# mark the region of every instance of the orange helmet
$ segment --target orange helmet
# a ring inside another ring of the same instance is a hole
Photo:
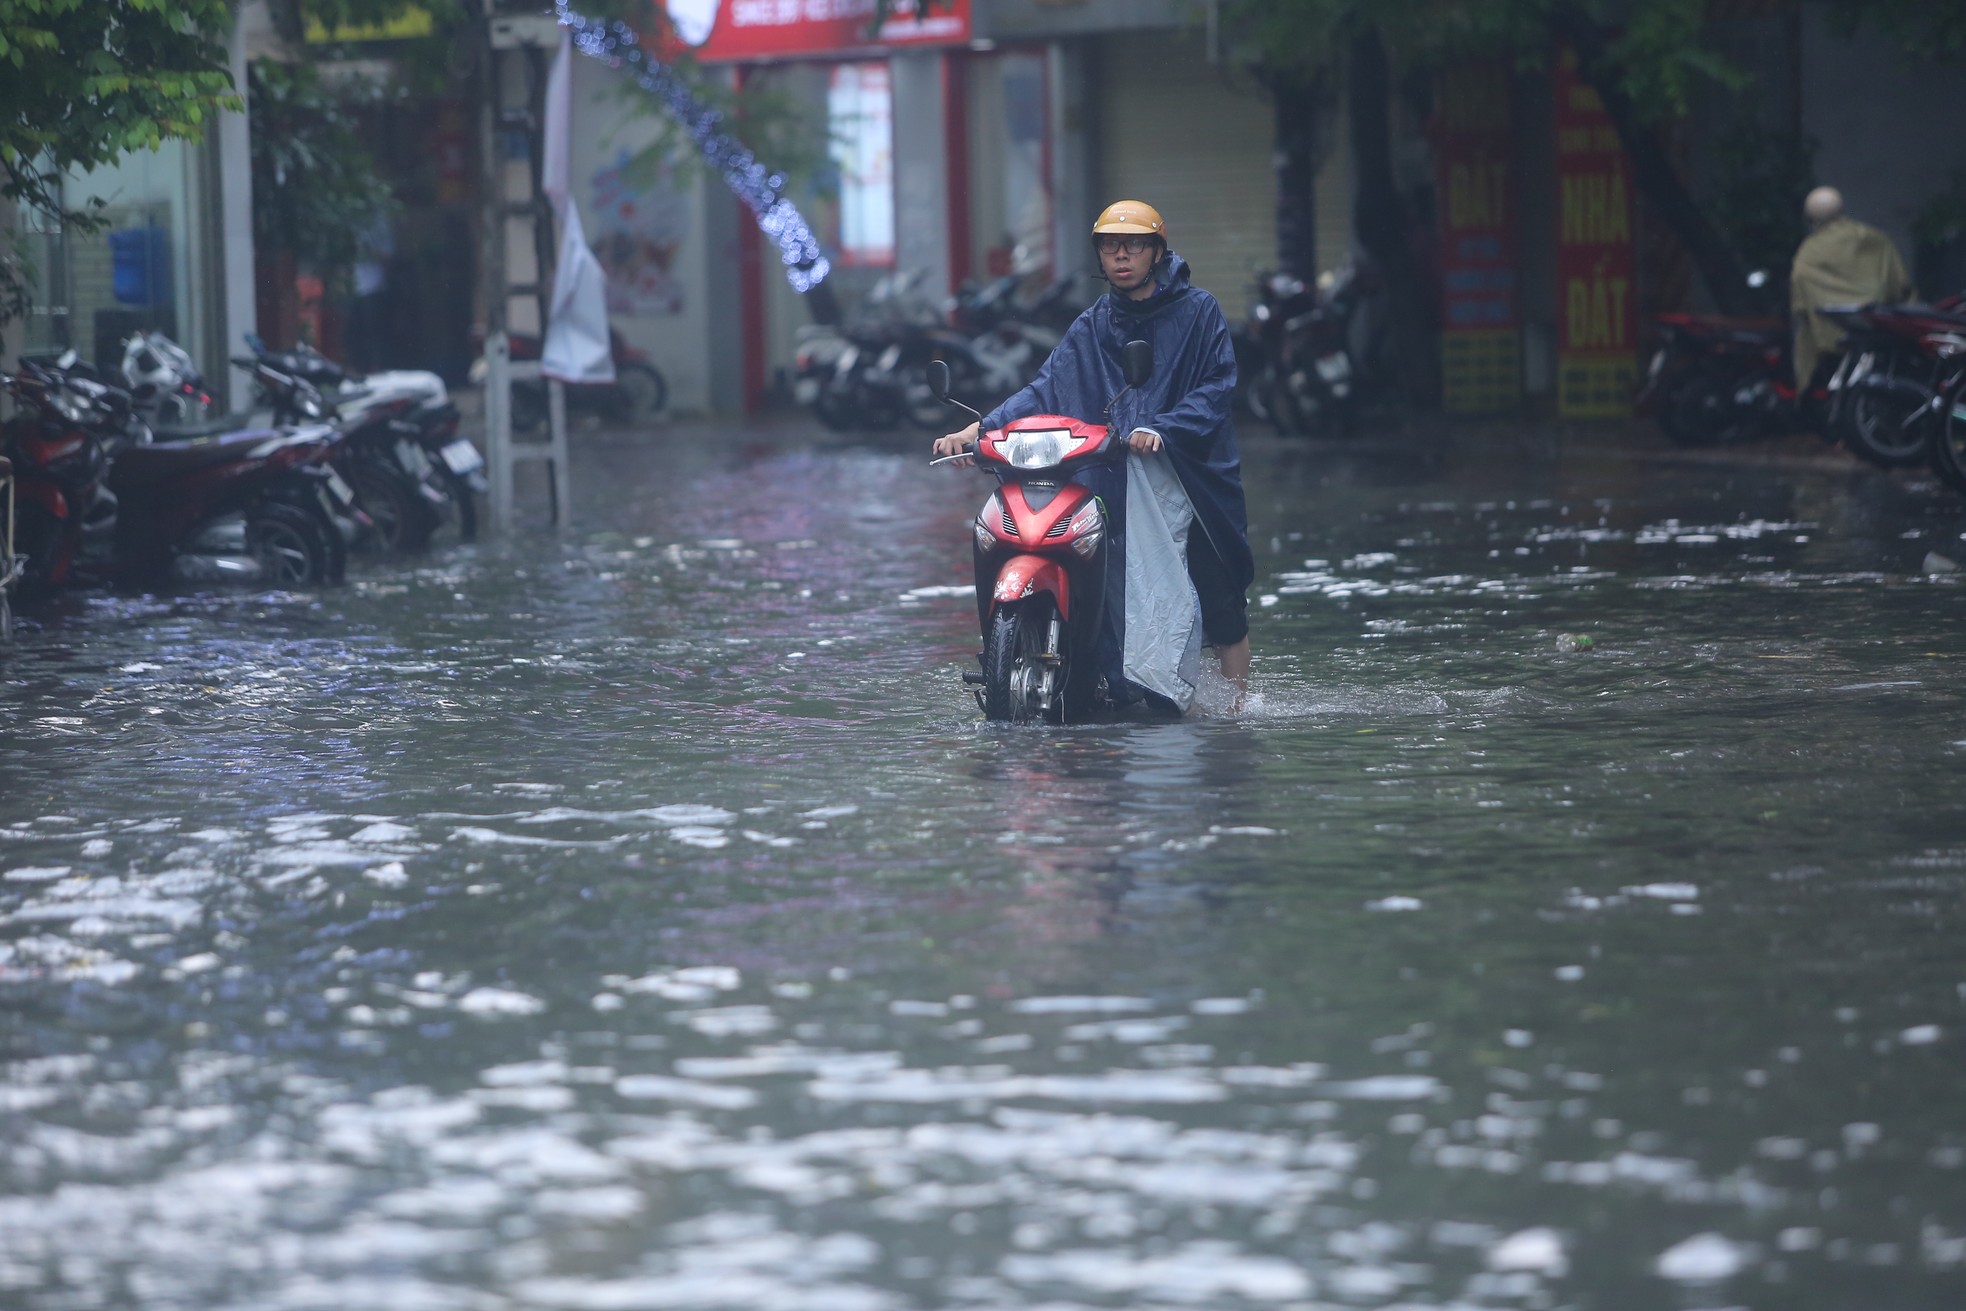
[[[1092,230],[1094,236],[1113,234],[1150,235],[1166,240],[1165,223],[1158,211],[1147,203],[1131,200],[1122,200],[1109,205],[1097,218]]]

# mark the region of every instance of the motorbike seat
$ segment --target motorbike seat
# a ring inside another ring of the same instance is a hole
[[[138,480],[172,477],[217,464],[245,459],[248,451],[279,434],[279,429],[250,428],[216,432],[208,436],[158,441],[150,444],[127,447],[116,455],[112,467],[112,478],[118,472]]]
[[[152,424],[152,433],[158,443],[175,443],[200,441],[240,431],[250,424],[246,416],[220,415],[194,422],[170,424]]]

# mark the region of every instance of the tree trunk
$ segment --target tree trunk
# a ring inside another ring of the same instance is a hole
[[[1700,205],[1673,162],[1657,129],[1643,122],[1630,96],[1626,93],[1608,56],[1609,34],[1606,28],[1582,11],[1560,4],[1551,7],[1549,22],[1553,32],[1577,54],[1579,75],[1598,93],[1631,160],[1635,186],[1680,241],[1721,313],[1750,316],[1766,312],[1746,284],[1745,269]]]
[[[1274,114],[1274,165],[1277,190],[1276,214],[1277,270],[1310,282],[1317,276],[1316,188],[1315,180],[1319,162],[1317,130],[1322,88],[1319,79],[1294,69],[1269,70],[1262,78],[1271,95]]]
[[[1372,258],[1383,281],[1389,314],[1391,384],[1401,399],[1413,406],[1433,407],[1439,400],[1439,353],[1433,304],[1412,245],[1409,208],[1399,193],[1392,166],[1390,111],[1390,73],[1384,44],[1376,27],[1369,27],[1352,40],[1349,51],[1348,102],[1355,180],[1354,225],[1357,240]],[[1367,360],[1363,382],[1370,386],[1369,368],[1377,362]]]

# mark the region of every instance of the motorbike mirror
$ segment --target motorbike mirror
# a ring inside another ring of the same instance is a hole
[[[927,366],[927,379],[929,387],[936,398],[945,402],[950,399],[950,370],[946,360],[934,359]]]
[[[1152,345],[1145,340],[1135,339],[1125,343],[1122,349],[1122,363],[1123,375],[1128,387],[1137,389],[1145,384],[1152,375],[1154,367],[1154,355]]]
[[[1769,278],[1768,272],[1764,269],[1757,269],[1748,273],[1746,281],[1750,288],[1759,289],[1767,285]]]

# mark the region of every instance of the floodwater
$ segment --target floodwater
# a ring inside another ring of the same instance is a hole
[[[1065,729],[985,727],[958,678],[975,648],[966,527],[987,480],[799,431],[694,428],[660,439],[576,436],[578,532],[358,566],[349,585],[320,595],[77,596],[32,616],[0,667],[0,1307],[443,1311],[1074,1311],[1081,1308],[1957,1308],[1966,1298],[1966,730],[1961,579],[1927,554],[1966,559],[1962,508],[1933,485],[1814,459],[1677,462],[1644,436],[1464,431],[1320,446],[1247,436],[1258,563],[1251,704]]]

